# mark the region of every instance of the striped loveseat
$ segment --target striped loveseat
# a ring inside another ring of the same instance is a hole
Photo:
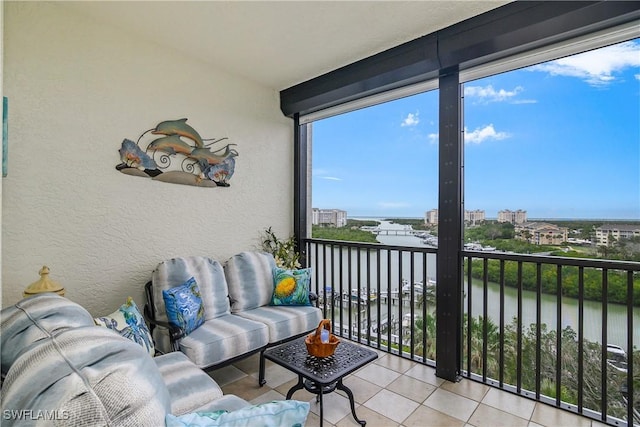
[[[313,305],[277,306],[270,305],[274,289],[273,271],[276,266],[273,256],[267,253],[248,251],[235,255],[225,262],[224,266],[219,262],[207,257],[196,256],[171,259],[160,263],[152,274],[152,280],[146,284],[147,303],[145,313],[154,328],[153,333],[157,348],[165,352],[178,350],[184,353],[201,369],[214,369],[260,351],[259,384],[265,384],[265,364],[263,353],[266,348],[303,335],[316,328],[322,318],[322,311]],[[193,277],[198,285],[204,308],[205,322],[187,335],[174,324],[168,322],[162,291],[182,285]]]
[[[250,407],[249,403],[233,395],[224,395],[217,383],[180,352],[153,357],[140,345],[107,328],[96,326],[92,317],[83,307],[67,299],[52,293],[44,293],[23,300],[1,311],[0,340],[2,383],[2,426],[57,425],[78,426],[163,426],[168,414],[178,416],[189,415],[194,412],[224,410],[229,411],[244,410]]]

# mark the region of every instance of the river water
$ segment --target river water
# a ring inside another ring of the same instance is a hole
[[[615,344],[628,351],[627,334],[627,307],[619,304],[607,304],[607,340],[609,344]],[[411,279],[411,253],[402,253],[402,272],[398,272],[398,252],[392,252],[390,264],[385,250],[380,255],[380,265],[381,277],[380,290],[385,292],[389,265],[391,266],[392,290],[397,290],[400,286],[400,278]],[[583,305],[584,310],[583,331],[585,339],[596,342],[602,342],[602,304],[594,301],[585,301]],[[563,297],[561,304],[561,316],[560,323],[562,328],[569,326],[578,333],[578,299]],[[555,330],[557,326],[557,299],[555,295],[542,294],[541,307],[541,322],[547,324],[547,330]],[[345,292],[349,286],[363,288],[378,289],[377,277],[373,273],[368,276],[364,271],[360,272],[360,281],[357,280],[358,274],[353,261],[357,255],[352,253],[352,262],[351,279],[348,281],[343,270]],[[522,323],[526,330],[530,324],[536,323],[536,293],[531,291],[523,291],[522,300]],[[498,326],[500,318],[499,300],[500,296],[499,285],[495,283],[488,283],[488,317]],[[377,240],[386,245],[425,247],[421,240],[414,236],[379,235]],[[504,294],[504,316],[505,324],[509,323],[517,314],[517,289],[505,287]],[[472,315],[476,317],[483,314],[483,282],[474,280],[471,291],[472,299]],[[634,326],[633,337],[634,347],[640,347],[640,309],[635,307],[633,311],[633,322]],[[413,266],[413,279],[423,281],[424,268],[421,255],[414,255]],[[436,256],[428,253],[426,269],[428,278],[436,278]],[[402,229],[406,226],[382,222],[381,229]],[[370,255],[370,266],[374,269],[378,261],[375,253]],[[361,255],[362,270],[366,269],[366,257]],[[346,253],[343,253],[343,264],[347,265]],[[467,309],[467,295],[465,295],[465,313]],[[334,281],[334,290],[337,289],[337,281]],[[409,312],[404,308],[403,313]],[[340,257],[336,252],[336,259]]]

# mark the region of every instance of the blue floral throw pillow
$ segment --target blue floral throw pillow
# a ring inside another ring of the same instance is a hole
[[[126,303],[119,307],[117,311],[107,316],[95,318],[94,321],[98,326],[102,326],[117,332],[122,336],[131,340],[139,344],[145,348],[152,357],[155,353],[153,342],[150,332],[141,313],[132,298],[128,297]]]
[[[181,285],[167,290],[162,290],[168,320],[181,328],[187,335],[203,324],[205,319],[204,307],[199,288],[193,276],[188,281]]]
[[[287,269],[275,267],[273,271],[274,283],[274,288],[271,305],[307,306],[311,305],[309,298],[309,294],[311,270],[309,268],[305,269]]]

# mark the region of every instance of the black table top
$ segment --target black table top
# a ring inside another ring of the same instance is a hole
[[[341,340],[332,356],[321,358],[309,355],[304,341],[305,336],[289,342],[266,350],[264,354],[265,358],[274,362],[320,385],[329,385],[379,357],[375,351],[351,343],[345,340]]]

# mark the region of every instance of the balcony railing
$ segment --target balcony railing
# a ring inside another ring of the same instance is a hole
[[[640,425],[640,350],[635,349],[640,343],[640,263],[511,254],[497,252],[463,251],[464,275],[462,309],[461,376],[614,425]],[[313,270],[312,283],[325,317],[331,319],[336,335],[434,367],[436,363],[436,265],[437,249],[426,247],[409,247],[309,239],[305,241],[308,264]]]

